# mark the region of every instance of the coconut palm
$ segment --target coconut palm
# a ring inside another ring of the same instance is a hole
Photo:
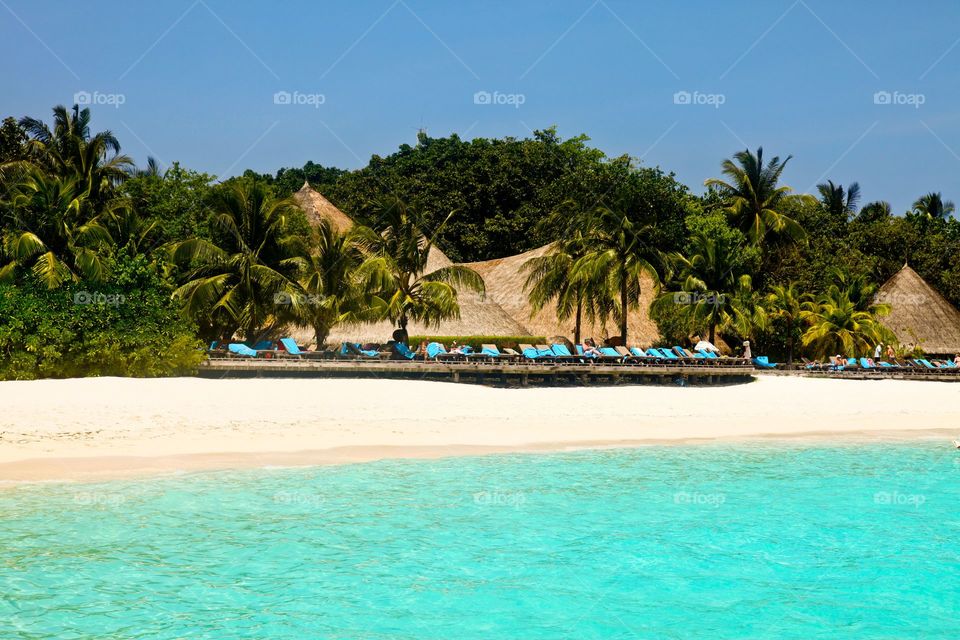
[[[858,220],[864,222],[872,222],[889,218],[892,214],[892,208],[889,202],[883,201],[874,201],[863,206],[857,216]]]
[[[950,217],[955,211],[955,204],[951,201],[944,201],[940,192],[930,192],[917,199],[913,204],[913,212],[931,219],[945,219]]]
[[[602,321],[611,314],[618,324],[620,337],[625,345],[628,339],[628,312],[640,306],[642,291],[642,280],[645,275],[653,280],[655,287],[659,287],[660,278],[657,268],[663,261],[663,254],[650,242],[652,227],[638,223],[622,212],[601,207],[583,216],[579,223],[582,240],[583,255],[575,261],[571,269],[571,281],[586,292],[590,306]]]
[[[90,109],[80,110],[76,104],[71,111],[59,104],[53,110],[54,117],[52,130],[41,120],[29,117],[21,119],[20,124],[31,137],[27,144],[28,154],[36,165],[44,170],[59,176],[75,176],[80,190],[86,192],[86,199],[96,211],[112,196],[114,188],[126,179],[133,164],[129,157],[120,154],[120,143],[109,130],[90,136]]]
[[[239,329],[247,341],[259,341],[298,311],[300,287],[296,284],[300,263],[296,256],[303,254],[301,240],[288,230],[288,222],[297,209],[293,200],[273,198],[263,183],[239,181],[221,187],[213,192],[210,225],[216,239],[189,238],[174,245],[172,251],[174,261],[186,267],[185,283],[174,292],[174,296],[184,301],[187,312],[204,324],[209,331],[222,331],[217,337],[229,337]]]
[[[109,254],[112,242],[109,232],[99,219],[86,217],[84,204],[86,193],[72,176],[64,178],[48,175],[34,168],[12,188],[12,196],[6,208],[9,213],[8,228],[3,238],[3,263],[0,267],[0,280],[11,282],[19,271],[28,271],[39,281],[52,290],[65,282],[82,280],[101,281],[107,274],[106,258]]]
[[[763,150],[761,146],[755,155],[748,150],[741,151],[734,154],[734,160],[725,159],[722,164],[722,172],[728,180],[712,178],[705,181],[705,186],[717,188],[721,197],[726,201],[726,209],[733,222],[755,243],[759,244],[767,233],[781,234],[796,240],[805,236],[804,231],[797,222],[783,213],[783,207],[792,198],[803,197],[791,195],[791,187],[778,185],[781,175],[791,155],[781,162],[779,157],[772,158],[767,164],[763,165]]]
[[[817,301],[804,302],[800,317],[809,325],[802,337],[802,345],[812,348],[817,357],[821,358],[836,354],[848,356],[860,356],[867,355],[875,344],[894,341],[894,336],[877,318],[890,308],[879,308],[877,313],[859,310],[847,291],[832,284],[826,293]]]
[[[738,334],[748,335],[753,331],[743,323],[754,315],[751,309],[738,307],[738,300],[753,290],[751,276],[746,273],[742,263],[741,247],[730,237],[721,235],[711,236],[701,232],[693,235],[688,243],[689,255],[673,254],[670,259],[677,273],[675,291],[664,293],[657,301],[657,305],[682,304],[691,329],[707,326],[710,343],[715,341],[717,328],[727,328],[739,318]]]
[[[771,287],[770,292],[766,298],[767,315],[772,320],[780,319],[786,324],[787,346],[787,366],[793,365],[794,345],[794,335],[795,329],[800,323],[804,303],[810,300],[809,294],[800,293],[796,284],[791,282],[785,285],[775,285]]]
[[[321,219],[315,231],[315,240],[301,256],[300,281],[304,294],[296,322],[302,326],[309,326],[314,330],[315,343],[318,347],[324,344],[332,328],[341,322],[357,322],[373,320],[378,306],[361,285],[358,276],[358,269],[369,254],[369,248],[373,240],[372,233],[368,228],[356,226],[346,233],[340,233],[325,219]]]
[[[836,185],[829,179],[827,182],[817,185],[818,190],[821,195],[821,202],[824,208],[836,218],[845,220],[856,214],[860,195],[860,189],[858,183],[854,182],[845,190],[842,185]]]
[[[436,238],[452,215],[448,216],[432,235],[426,236],[421,232],[420,217],[398,198],[389,198],[376,203],[374,219],[383,221],[382,232],[371,239],[370,248],[374,255],[365,261],[359,272],[368,291],[376,292],[383,305],[380,313],[398,326],[406,340],[408,321],[413,320],[436,326],[443,320],[459,318],[458,290],[465,288],[483,294],[484,284],[481,276],[471,269],[460,265],[447,265],[428,271],[428,260]]]

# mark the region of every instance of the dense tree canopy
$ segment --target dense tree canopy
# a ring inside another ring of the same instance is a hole
[[[267,175],[250,171],[226,180],[180,165],[135,167],[111,131],[94,132],[89,109],[54,107],[52,120],[7,117],[0,124],[0,277],[6,318],[0,323],[0,345],[12,363],[0,376],[25,377],[120,371],[152,376],[190,365],[198,338],[271,339],[293,326],[312,327],[319,343],[338,322],[390,320],[402,327],[410,318],[430,322],[458,316],[457,290],[484,288],[476,273],[459,267],[427,273],[426,256],[433,242],[457,263],[509,256],[553,242],[553,251],[523,268],[533,307],[551,306],[564,318],[613,320],[623,334],[625,310],[657,302],[650,311],[666,341],[714,335],[730,344],[749,338],[770,355],[822,354],[841,349],[861,351],[874,341],[892,339],[877,321],[886,310],[873,303],[875,289],[907,262],[953,304],[960,302],[960,227],[953,203],[937,190],[919,194],[909,211],[897,213],[883,200],[859,206],[859,185],[825,180],[814,194],[796,194],[784,185],[789,161],[744,149],[717,163],[720,178],[708,178],[703,196],[694,195],[670,173],[625,156],[609,158],[584,136],[562,139],[553,128],[537,131],[529,139],[433,138],[421,131],[416,141],[353,171],[313,162]],[[113,344],[104,334],[112,321],[119,328],[138,315],[156,319],[157,333],[140,336],[144,344],[172,346],[137,350],[136,360],[111,361],[98,371],[92,355]],[[307,181],[360,224],[350,233],[311,228],[290,197]],[[62,302],[72,292],[110,290],[142,305],[102,313],[101,334],[53,329],[91,326],[90,308]],[[50,305],[57,322],[43,322],[44,341],[72,340],[68,355],[42,354],[26,326],[37,320],[36,305]],[[653,291],[641,288],[641,273],[653,278]]]

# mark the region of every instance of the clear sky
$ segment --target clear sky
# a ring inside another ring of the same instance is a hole
[[[308,161],[347,168],[362,167],[372,154],[388,155],[424,127],[431,136],[525,137],[534,129],[555,125],[564,137],[585,133],[609,155],[629,154],[670,171],[699,193],[704,179],[718,175],[720,161],[741,148],[762,145],[767,154],[794,155],[785,175],[786,183],[803,192],[824,179],[862,184],[863,200],[887,199],[898,213],[925,191],[938,190],[960,202],[960,2],[773,0],[765,2],[641,2],[610,0],[485,0],[481,2],[394,0],[251,2],[240,0],[167,0],[160,2],[0,0],[0,114],[45,116],[55,103],[69,104],[78,92],[90,93],[96,130],[112,128],[126,151],[142,164],[148,155],[226,177],[249,168],[266,172]]]

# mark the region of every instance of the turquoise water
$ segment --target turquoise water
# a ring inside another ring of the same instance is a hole
[[[702,446],[372,463],[337,467],[216,473],[92,485],[36,485],[0,491],[0,638],[851,638],[960,638],[960,454],[941,444],[868,446]]]

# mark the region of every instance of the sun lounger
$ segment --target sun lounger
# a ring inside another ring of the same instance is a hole
[[[764,369],[774,369],[778,366],[776,363],[770,363],[767,356],[758,356],[752,359],[754,366]]]
[[[366,350],[362,349],[361,345],[357,343],[347,342],[343,342],[337,353],[338,356],[344,357],[379,358],[379,352],[375,350]]]
[[[279,339],[279,343],[282,349],[278,351],[278,354],[285,354],[289,356],[302,359],[307,354],[300,349],[293,338],[288,337]]]
[[[398,360],[408,360],[413,361],[416,357],[416,353],[412,350],[405,343],[394,341],[391,346],[393,359]]]
[[[259,352],[242,343],[229,343],[228,348],[229,352],[238,356],[251,357],[257,357]]]
[[[582,344],[578,344],[574,346],[578,355],[582,356],[586,359],[594,360],[600,358],[600,355],[596,353],[587,354]]]
[[[584,356],[571,353],[568,347],[564,344],[554,343],[550,347],[555,358],[558,362],[574,363],[583,362],[584,360]]]

